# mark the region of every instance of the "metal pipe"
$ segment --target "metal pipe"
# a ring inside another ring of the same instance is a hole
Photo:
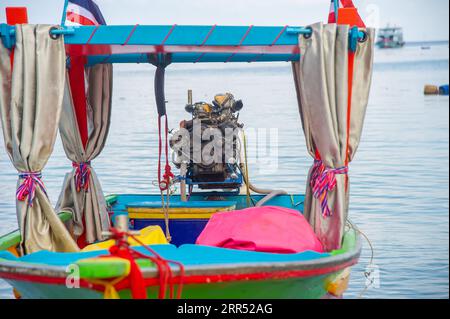
[[[240,168],[243,175],[244,181],[254,193],[261,194],[266,196],[258,202],[256,203],[255,207],[259,207],[263,206],[272,199],[280,195],[288,195],[288,193],[284,190],[271,190],[261,189],[255,186],[248,180],[247,180],[245,172],[245,168],[243,164],[240,164]]]
[[[128,233],[124,235],[122,239],[127,242],[128,240],[128,234],[134,236],[138,236],[140,235],[140,231],[130,231],[129,228],[129,219],[128,215],[118,215],[115,220],[114,226],[119,232]],[[115,234],[111,231],[102,231],[102,235],[105,239],[112,238]],[[116,244],[118,244],[120,239],[119,238],[115,238],[116,240]]]
[[[115,220],[115,225],[116,229],[122,232],[128,232],[129,230],[129,219],[127,215],[118,215]]]
[[[282,195],[287,195],[288,193],[284,190],[277,190],[261,189],[252,184],[248,178],[247,180],[247,173],[245,169],[245,163],[244,165],[245,158],[245,154],[246,150],[243,149],[242,145],[243,145],[242,141],[243,141],[244,134],[243,130],[239,130],[239,136],[238,140],[240,144],[240,151],[239,155],[240,159],[239,167],[243,176],[245,184],[249,187],[249,189],[255,193],[267,195],[254,206],[261,207],[269,201],[277,196]]]
[[[287,192],[282,190],[275,190],[266,196],[255,205],[255,207],[261,207],[263,206],[272,199],[280,195],[287,195]]]
[[[245,174],[243,174],[244,182],[247,183],[248,183],[249,189],[258,194],[269,195],[275,192],[279,193],[279,195],[287,195],[288,193],[286,191],[282,190],[260,189],[262,188],[257,187],[251,183],[252,182],[246,180]],[[242,172],[245,172],[245,167],[241,162],[240,164],[240,168]]]
[[[304,34],[309,35],[312,33],[312,29],[307,27],[287,27],[286,29],[286,33],[290,35]]]
[[[289,27],[286,29],[286,33],[290,35],[296,35],[300,34],[307,35],[311,35],[312,33],[312,29],[308,27]],[[367,36],[366,35],[364,32],[360,31],[358,33],[358,37],[359,39],[363,39]]]
[[[65,35],[65,36],[69,35],[74,35],[75,33],[75,29],[71,27],[57,28],[56,27],[50,31],[51,35],[59,36],[60,35]],[[14,26],[8,26],[9,28],[9,35],[11,36],[15,36],[16,30]],[[0,35],[2,36],[6,36],[6,34],[2,34],[5,32],[0,29]]]
[[[188,104],[191,105],[193,104],[193,92],[190,88],[188,91]]]
[[[181,163],[180,170],[180,174],[182,178],[180,182],[180,189],[181,201],[186,202],[187,202],[186,187],[186,180],[185,180],[187,172],[187,165],[184,161]]]
[[[187,173],[187,162],[183,160],[180,167],[180,174],[182,178],[180,182],[180,189],[181,201],[186,202],[187,202],[186,185],[186,178],[185,180]],[[193,92],[190,88],[188,91],[188,97],[187,101],[188,105],[192,105],[193,103]]]
[[[65,25],[67,14],[68,0],[65,0],[64,2],[63,13],[62,11],[61,26],[63,26],[64,28]]]
[[[66,36],[69,35],[74,35],[75,33],[75,29],[73,28],[63,28],[61,29],[53,29],[51,32],[52,35],[62,35]]]
[[[311,28],[307,27],[287,27],[286,29],[286,33],[290,35],[297,35],[299,34],[310,35],[312,32]],[[56,29],[51,30],[51,34],[56,35],[74,35],[76,31],[75,28],[71,27],[62,27],[64,28]],[[10,25],[9,35],[14,36],[15,36],[15,28],[11,26]],[[365,36],[364,32],[360,31],[359,30],[358,37],[361,39],[365,37]],[[2,31],[0,31],[1,35]]]

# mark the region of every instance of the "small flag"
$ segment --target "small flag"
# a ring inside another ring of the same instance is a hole
[[[102,25],[106,25],[104,18],[98,6],[94,0],[68,0],[66,12],[65,25],[79,26]]]

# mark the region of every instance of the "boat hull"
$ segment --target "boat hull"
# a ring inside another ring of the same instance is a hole
[[[330,293],[329,288],[330,283],[334,282],[343,271],[330,274],[305,278],[269,279],[271,280],[244,280],[212,283],[194,284],[187,284],[183,286],[182,293],[182,299],[318,299],[325,298]],[[83,287],[77,288],[68,288],[64,285],[56,284],[41,283],[23,280],[8,280],[6,281],[19,292],[22,298],[29,299],[103,299],[105,295],[103,291]],[[147,290],[148,299],[158,299],[158,286],[150,286]],[[132,295],[129,289],[124,289],[118,292],[121,299],[131,299]]]
[[[405,44],[404,42],[377,42],[376,44],[379,49],[388,49],[403,48]]]
[[[171,283],[176,291],[182,279],[183,284],[181,298],[186,299],[315,299],[326,297],[329,293],[340,297],[346,290],[350,274],[350,267],[357,263],[361,252],[360,236],[357,230],[350,228],[345,233],[341,249],[315,258],[287,259],[275,261],[207,263],[195,263],[185,265],[183,274],[177,266],[173,266],[172,271],[173,275]],[[74,284],[72,273],[68,263],[46,264],[45,254],[41,254],[39,258],[22,260],[13,256],[15,247],[20,240],[20,235],[17,231],[0,238],[0,253],[4,253],[0,260],[0,277],[7,281],[22,298],[81,299],[96,299],[110,297],[105,292],[105,282],[110,283],[118,276],[122,276],[123,272],[114,276],[103,277],[102,283],[79,275]],[[152,266],[140,266],[149,299],[157,299],[160,286],[160,275],[157,269]],[[127,202],[152,200],[153,196],[145,196],[109,196],[107,200],[111,211],[117,214],[126,213]],[[302,196],[279,196],[272,204],[302,210]],[[123,299],[132,298],[129,281],[125,279],[115,286],[118,296]],[[245,204],[245,196],[237,196],[232,198],[236,203],[238,209]],[[69,220],[71,216],[66,213],[60,215],[62,220]],[[172,260],[180,260],[174,254]],[[179,248],[171,247],[183,250],[183,246]]]

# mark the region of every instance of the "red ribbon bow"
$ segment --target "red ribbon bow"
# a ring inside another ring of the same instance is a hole
[[[328,193],[334,190],[336,186],[336,175],[341,174],[348,174],[348,167],[346,166],[340,168],[334,169],[326,167],[321,160],[315,160],[313,168],[311,174],[310,184],[312,188],[314,197],[320,200],[323,217],[327,217],[332,216],[332,212],[328,205]]]
[[[36,187],[39,186],[46,195],[46,192],[44,184],[41,180],[42,176],[40,172],[19,172],[19,178],[23,180],[21,184],[18,188],[16,192],[16,198],[20,201],[24,201],[28,196],[28,206],[32,207],[35,196]]]
[[[170,264],[174,264],[178,266],[180,270],[180,273],[176,298],[180,300],[182,291],[184,274],[184,266],[178,262],[165,259],[150,247],[141,242],[140,240],[131,234],[112,228],[111,231],[113,235],[112,238],[116,240],[116,244],[109,249],[111,256],[103,256],[104,259],[112,256],[122,258],[128,260],[130,263],[130,272],[127,278],[133,299],[147,299],[147,293],[145,280],[139,267],[136,262],[136,259],[148,259],[155,264],[159,272],[159,276],[160,284],[158,298],[161,299],[165,299],[167,292],[167,286],[169,286],[169,298],[173,299],[175,295],[174,280]],[[126,239],[126,235],[137,242],[151,254],[150,256],[146,255],[135,250],[130,247]],[[124,280],[118,284],[122,284],[121,288],[125,288],[123,286]]]
[[[75,174],[74,176],[76,188],[77,192],[80,192],[82,188],[83,189],[88,192],[90,175],[91,174],[90,169],[90,162],[82,162],[80,163],[72,163],[72,165],[75,169]]]

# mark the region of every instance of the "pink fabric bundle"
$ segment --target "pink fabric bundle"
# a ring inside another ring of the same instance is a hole
[[[262,252],[279,253],[297,253],[308,251],[323,252],[323,247],[309,224],[302,214],[295,210],[281,207],[266,206],[264,207],[257,207],[236,211],[218,213],[214,214],[197,240],[198,245],[212,246],[233,249]]]

